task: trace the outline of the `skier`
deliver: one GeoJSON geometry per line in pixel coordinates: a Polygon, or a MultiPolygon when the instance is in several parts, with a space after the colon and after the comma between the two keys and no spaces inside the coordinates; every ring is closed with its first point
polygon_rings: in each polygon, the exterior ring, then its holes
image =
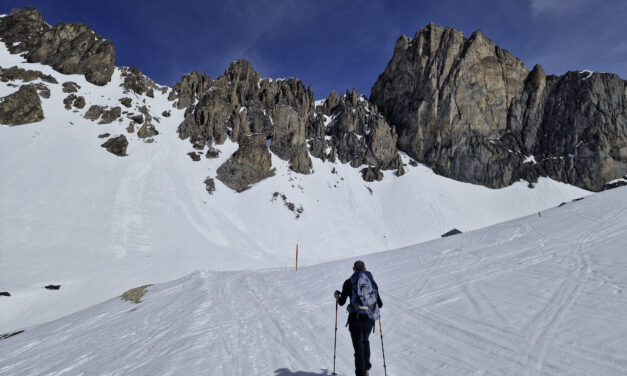
{"type": "Polygon", "coordinates": [[[367,271],[363,261],[358,260],[354,263],[352,276],[343,283],[342,292],[335,290],[334,296],[340,306],[344,305],[348,297],[350,297],[350,303],[347,308],[348,314],[347,325],[349,328],[354,349],[355,365],[355,376],[368,376],[371,367],[370,356],[369,335],[374,330],[375,321],[379,314],[378,308],[382,307],[382,302],[378,293],[378,287],[371,273],[367,271]]]}

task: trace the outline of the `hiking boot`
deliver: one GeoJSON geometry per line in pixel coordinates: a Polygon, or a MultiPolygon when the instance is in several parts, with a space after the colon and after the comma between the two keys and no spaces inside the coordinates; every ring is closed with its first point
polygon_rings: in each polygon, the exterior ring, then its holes
{"type": "Polygon", "coordinates": [[[367,371],[365,372],[366,376],[369,376],[369,370],[365,370],[367,371]]]}

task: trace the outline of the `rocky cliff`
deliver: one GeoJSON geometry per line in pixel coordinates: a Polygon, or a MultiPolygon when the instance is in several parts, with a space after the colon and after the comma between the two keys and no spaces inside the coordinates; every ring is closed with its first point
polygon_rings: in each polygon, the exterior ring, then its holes
{"type": "Polygon", "coordinates": [[[103,85],[110,81],[114,69],[115,51],[113,44],[82,23],[61,23],[53,27],[44,22],[42,14],[36,8],[25,8],[23,9],[13,9],[10,15],[0,18],[0,40],[4,41],[11,53],[24,53],[29,62],[37,62],[52,66],[56,70],[65,74],[83,74],[89,82],[99,85],[103,85]]]}
{"type": "Polygon", "coordinates": [[[296,78],[275,80],[267,78],[262,79],[247,60],[240,60],[231,64],[224,74],[214,80],[195,72],[184,76],[180,82],[175,83],[169,98],[177,108],[187,108],[185,118],[177,130],[181,138],[190,140],[196,150],[208,147],[207,158],[216,157],[211,145],[224,143],[229,138],[239,144],[239,149],[218,171],[217,178],[234,190],[241,191],[262,179],[272,175],[270,152],[289,163],[291,169],[298,173],[309,174],[312,168],[311,156],[325,160],[339,160],[355,167],[370,165],[377,169],[395,169],[402,164],[396,148],[396,135],[382,116],[372,109],[368,101],[354,90],[339,97],[333,92],[322,105],[315,108],[312,90],[296,78]]]}
{"type": "MultiPolygon", "coordinates": [[[[221,152],[213,146],[223,144],[228,138],[240,147],[220,168],[216,177],[234,190],[240,191],[273,174],[272,154],[287,162],[293,171],[307,175],[313,171],[312,158],[349,164],[360,169],[365,181],[381,180],[383,170],[394,170],[397,177],[405,173],[399,150],[431,166],[436,173],[455,179],[496,188],[504,187],[522,179],[532,183],[543,175],[590,190],[601,190],[610,182],[627,174],[627,83],[616,75],[587,72],[570,72],[562,76],[547,76],[539,65],[530,70],[515,56],[497,46],[479,31],[466,38],[461,31],[430,24],[410,38],[403,36],[398,39],[391,60],[372,88],[369,100],[354,89],[341,94],[331,93],[325,100],[315,102],[312,89],[296,78],[278,79],[262,78],[247,60],[233,62],[216,80],[193,71],[174,84],[168,96],[174,108],[186,110],[184,120],[178,127],[179,137],[190,140],[195,150],[188,155],[196,162],[204,152],[206,158],[217,158],[221,152]]],[[[0,18],[0,38],[12,53],[22,53],[29,62],[42,62],[65,74],[82,73],[90,83],[101,85],[109,83],[114,70],[114,45],[81,23],[62,23],[53,27],[45,23],[40,12],[34,8],[14,9],[10,15],[0,18]]],[[[146,106],[136,105],[133,113],[131,97],[118,98],[124,108],[91,103],[84,116],[102,124],[120,121],[124,114],[131,122],[126,130],[149,142],[159,133],[154,124],[159,122],[146,106]]],[[[45,84],[38,82],[0,100],[5,110],[0,123],[15,125],[38,121],[43,117],[39,97],[50,96],[45,84]]],[[[168,89],[157,85],[134,68],[120,68],[125,93],[153,98],[157,90],[164,94],[168,89]]],[[[11,67],[0,67],[0,80],[43,81],[56,84],[44,73],[11,67]]],[[[72,82],[64,82],[63,91],[69,93],[64,102],[66,109],[75,111],[86,106],[85,99],[72,82]]]]}
{"type": "Polygon", "coordinates": [[[370,99],[397,129],[399,149],[434,168],[437,173],[459,180],[499,188],[523,179],[533,182],[540,176],[546,176],[591,190],[601,190],[606,182],[624,176],[627,172],[627,83],[615,75],[607,74],[570,72],[561,77],[547,76],[539,65],[530,72],[522,62],[506,50],[501,49],[479,31],[467,38],[459,31],[430,24],[411,38],[402,35],[397,41],[392,59],[372,88],[370,99]]]}

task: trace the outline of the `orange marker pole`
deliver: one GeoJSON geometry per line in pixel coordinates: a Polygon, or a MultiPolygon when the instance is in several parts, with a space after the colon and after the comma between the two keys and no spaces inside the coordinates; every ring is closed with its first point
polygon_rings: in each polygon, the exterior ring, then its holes
{"type": "Polygon", "coordinates": [[[296,265],[295,269],[298,270],[298,244],[296,244],[296,265]]]}

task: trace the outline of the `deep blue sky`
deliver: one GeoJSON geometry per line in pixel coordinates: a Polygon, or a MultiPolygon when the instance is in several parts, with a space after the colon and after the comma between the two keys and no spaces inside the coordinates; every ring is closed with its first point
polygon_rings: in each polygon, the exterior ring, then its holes
{"type": "Polygon", "coordinates": [[[0,13],[7,13],[14,7],[35,6],[41,10],[46,21],[52,25],[66,21],[84,22],[106,38],[112,40],[116,48],[116,65],[136,66],[158,83],[171,86],[184,73],[196,70],[216,78],[234,59],[243,58],[249,59],[261,75],[275,78],[295,76],[312,85],[316,99],[326,97],[331,90],[343,90],[354,87],[369,96],[371,86],[391,58],[395,41],[402,34],[412,36],[422,27],[431,22],[460,29],[468,36],[476,29],[480,29],[500,46],[520,57],[530,68],[535,64],[541,64],[548,73],[561,74],[569,70],[591,69],[597,71],[616,73],[627,79],[627,0],[439,0],[435,1],[333,0],[232,0],[228,1],[170,0],[135,1],[131,0],[88,1],[84,0],[13,1],[1,0],[0,13]]]}

